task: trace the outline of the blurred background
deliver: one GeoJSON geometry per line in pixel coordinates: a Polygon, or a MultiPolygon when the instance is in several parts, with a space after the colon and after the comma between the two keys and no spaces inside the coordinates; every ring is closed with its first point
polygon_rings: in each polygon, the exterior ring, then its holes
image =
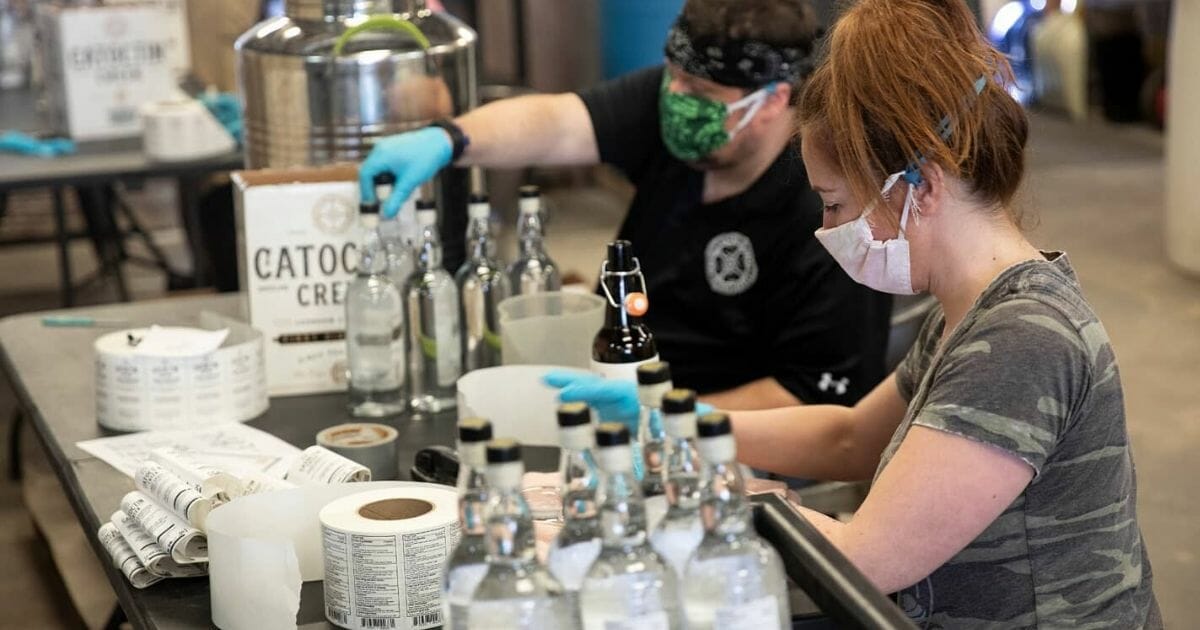
{"type": "MultiPolygon", "coordinates": [[[[1087,294],[1107,326],[1120,361],[1138,473],[1140,518],[1155,571],[1155,587],[1168,626],[1184,628],[1200,615],[1200,462],[1200,267],[1200,225],[1200,203],[1188,177],[1191,154],[1200,141],[1187,127],[1195,109],[1171,113],[1167,104],[1196,89],[1170,81],[1198,70],[1200,19],[1178,4],[1194,0],[972,0],[984,33],[1010,58],[1018,80],[1011,95],[1029,108],[1032,124],[1027,180],[1020,201],[1036,217],[1030,228],[1036,245],[1069,252],[1087,294]]],[[[201,174],[132,166],[117,177],[9,172],[0,150],[0,315],[78,305],[149,299],[238,288],[235,244],[215,242],[211,234],[232,228],[232,206],[225,173],[241,164],[240,153],[201,174]]],[[[475,29],[479,102],[522,93],[570,91],[662,60],[662,40],[683,0],[443,0],[444,9],[475,29]]],[[[112,599],[106,582],[72,576],[72,564],[90,559],[91,551],[46,545],[56,534],[34,526],[28,512],[42,510],[48,522],[79,528],[68,507],[47,499],[46,489],[6,477],[0,484],[0,555],[8,566],[0,575],[0,601],[18,602],[26,611],[18,626],[42,628],[96,626],[97,621],[68,604],[112,599]]],[[[564,270],[589,279],[626,210],[632,188],[614,172],[602,167],[485,173],[488,189],[501,215],[506,258],[512,258],[517,185],[532,181],[544,186],[551,209],[548,246],[564,270]]],[[[60,38],[70,36],[55,12],[85,3],[0,0],[0,129],[28,132],[39,140],[67,133],[55,56],[60,38]]],[[[191,92],[237,92],[234,41],[256,23],[286,10],[281,0],[152,0],[162,18],[156,25],[178,44],[177,76],[191,92]]],[[[117,138],[80,144],[89,160],[118,160],[141,150],[140,141],[117,138]]],[[[16,401],[6,383],[0,381],[0,420],[10,441],[16,401]]],[[[837,15],[834,1],[813,0],[826,24],[837,15]]]]}

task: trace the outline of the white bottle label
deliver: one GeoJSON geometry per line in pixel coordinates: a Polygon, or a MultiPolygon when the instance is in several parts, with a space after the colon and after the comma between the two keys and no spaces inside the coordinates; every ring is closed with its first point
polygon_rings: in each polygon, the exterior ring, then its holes
{"type": "Polygon", "coordinates": [[[105,523],[100,529],[98,533],[99,540],[108,552],[114,565],[121,571],[135,588],[142,589],[163,579],[148,572],[131,547],[112,523],[105,523]]]}
{"type": "Polygon", "coordinates": [[[601,363],[594,360],[591,361],[591,371],[608,379],[624,380],[637,383],[637,371],[638,367],[644,364],[659,361],[658,355],[646,360],[632,363],[601,363]]]}
{"type": "Polygon", "coordinates": [[[367,467],[318,445],[314,445],[304,450],[291,465],[286,477],[289,482],[300,484],[331,484],[371,481],[370,471],[367,467]]]}
{"type": "Polygon", "coordinates": [[[451,292],[439,297],[447,298],[436,301],[435,309],[435,336],[437,348],[437,379],[440,386],[446,387],[454,385],[461,374],[461,345],[459,329],[459,308],[457,296],[451,292]]]}
{"type": "Polygon", "coordinates": [[[724,606],[717,609],[715,614],[713,628],[719,630],[757,630],[780,627],[778,603],[774,596],[765,596],[746,603],[724,606]]]}
{"type": "Polygon", "coordinates": [[[703,527],[697,515],[693,527],[686,529],[656,529],[651,536],[651,543],[655,550],[664,557],[680,577],[684,576],[687,563],[703,537],[703,527]]]}
{"type": "Polygon", "coordinates": [[[356,534],[322,526],[325,574],[324,592],[327,619],[340,626],[357,630],[372,630],[378,628],[394,628],[402,630],[422,630],[443,624],[440,577],[445,564],[449,540],[453,538],[454,525],[401,534],[356,534]]]}
{"type": "Polygon", "coordinates": [[[135,491],[127,494],[121,501],[120,509],[138,522],[177,563],[188,564],[207,560],[207,541],[204,534],[170,512],[158,506],[143,493],[135,491]]]}
{"type": "Polygon", "coordinates": [[[468,605],[472,595],[487,572],[489,566],[485,563],[455,567],[448,577],[447,602],[452,605],[468,605]]]}
{"type": "Polygon", "coordinates": [[[640,616],[617,620],[606,620],[603,626],[603,630],[669,630],[670,626],[668,617],[665,611],[659,611],[640,616]]]}
{"type": "Polygon", "coordinates": [[[550,550],[547,560],[548,567],[551,572],[562,584],[567,591],[579,591],[588,571],[600,552],[601,544],[599,538],[586,542],[578,543],[565,547],[555,547],[550,550]]]}
{"type": "Polygon", "coordinates": [[[146,460],[135,472],[134,478],[135,486],[145,494],[155,499],[159,505],[166,507],[175,515],[197,528],[201,528],[212,506],[210,500],[205,498],[188,483],[156,462],[146,460]]]}

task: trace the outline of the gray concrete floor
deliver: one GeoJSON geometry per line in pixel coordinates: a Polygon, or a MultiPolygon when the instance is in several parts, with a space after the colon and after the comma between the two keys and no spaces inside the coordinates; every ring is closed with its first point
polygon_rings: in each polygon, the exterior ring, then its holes
{"type": "MultiPolygon", "coordinates": [[[[1139,516],[1154,567],[1157,594],[1169,627],[1185,628],[1200,615],[1200,473],[1200,289],[1200,280],[1173,269],[1165,258],[1162,236],[1163,172],[1161,136],[1147,129],[1100,124],[1074,125],[1052,116],[1035,115],[1029,157],[1030,175],[1020,202],[1036,222],[1029,231],[1039,247],[1067,250],[1079,272],[1085,291],[1106,324],[1119,358],[1139,479],[1139,516]]],[[[6,570],[0,573],[0,601],[23,603],[21,620],[0,620],[0,627],[76,628],[81,622],[68,608],[61,581],[55,577],[53,561],[24,510],[18,486],[0,480],[0,557],[6,560],[6,570]]],[[[591,187],[553,193],[555,214],[550,234],[550,250],[564,267],[590,277],[622,213],[628,190],[591,187]]],[[[0,315],[56,306],[56,270],[53,249],[46,245],[0,250],[0,315]]],[[[140,210],[181,267],[188,265],[180,230],[166,201],[171,195],[153,187],[141,196],[140,210]]],[[[13,216],[0,223],[0,235],[49,231],[50,215],[45,195],[22,194],[13,199],[13,216]]],[[[162,295],[163,277],[156,272],[130,267],[130,283],[138,299],[162,295]]],[[[0,382],[0,424],[5,436],[14,401],[6,383],[0,382]]],[[[90,250],[82,240],[73,247],[73,258],[83,267],[91,264],[90,250]]],[[[113,299],[109,290],[98,286],[83,297],[92,303],[113,299]]]]}

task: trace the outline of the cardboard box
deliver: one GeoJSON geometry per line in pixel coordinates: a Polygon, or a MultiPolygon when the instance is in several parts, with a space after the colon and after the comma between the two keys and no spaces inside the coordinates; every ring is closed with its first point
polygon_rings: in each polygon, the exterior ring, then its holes
{"type": "Polygon", "coordinates": [[[235,200],[239,230],[239,266],[250,324],[265,333],[268,390],[271,395],[293,395],[346,390],[345,294],[357,264],[359,190],[355,165],[341,165],[317,168],[244,171],[234,173],[235,200]]]}
{"type": "Polygon", "coordinates": [[[76,140],[84,141],[136,136],[141,133],[140,106],[145,103],[173,98],[176,94],[176,66],[182,64],[187,42],[181,42],[175,24],[179,19],[159,5],[128,5],[85,7],[67,7],[45,4],[38,7],[39,28],[44,39],[42,44],[44,81],[52,126],[76,140]]]}

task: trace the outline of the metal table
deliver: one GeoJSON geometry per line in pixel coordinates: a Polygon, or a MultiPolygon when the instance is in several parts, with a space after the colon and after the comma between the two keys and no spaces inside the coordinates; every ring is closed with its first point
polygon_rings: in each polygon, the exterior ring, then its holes
{"type": "MultiPolygon", "coordinates": [[[[122,496],[133,488],[131,479],[74,446],[76,442],[112,434],[95,424],[94,409],[92,341],[112,329],[43,328],[40,313],[15,316],[0,321],[0,356],[23,411],[46,447],[65,492],[85,531],[93,534],[118,506],[122,496]]],[[[144,590],[132,589],[121,573],[115,569],[94,535],[88,537],[130,622],[137,628],[212,627],[207,578],[167,580],[144,590]]],[[[248,423],[302,448],[312,444],[318,430],[350,419],[344,408],[344,394],[273,398],[266,414],[248,423]]],[[[199,311],[208,310],[235,316],[240,312],[240,296],[222,295],[181,298],[90,308],[63,312],[129,320],[133,326],[152,323],[196,325],[199,311]]],[[[452,413],[419,420],[403,417],[390,421],[399,430],[398,455],[404,472],[418,450],[432,444],[454,445],[455,418],[452,413]]],[[[320,582],[307,583],[302,597],[301,622],[332,628],[324,620],[320,582]]]]}
{"type": "MultiPolygon", "coordinates": [[[[75,446],[76,442],[112,434],[94,422],[93,340],[112,329],[92,328],[44,328],[40,322],[45,313],[19,315],[0,320],[0,360],[25,415],[48,452],[60,482],[128,618],[135,628],[212,628],[207,578],[166,580],[143,590],[132,589],[93,534],[133,487],[131,479],[75,446]]],[[[782,554],[790,577],[799,588],[793,591],[792,607],[794,628],[880,628],[913,629],[913,625],[807,522],[773,495],[755,497],[755,526],[782,554]]],[[[344,394],[272,398],[268,412],[248,423],[302,448],[312,444],[319,429],[348,420],[344,394]]],[[[153,324],[196,325],[200,311],[207,310],[240,318],[242,295],[227,294],[181,298],[55,312],[125,320],[132,326],[153,324]]],[[[431,445],[454,445],[455,413],[450,412],[421,419],[404,416],[387,421],[398,430],[398,459],[404,479],[417,451],[431,445]]],[[[299,616],[301,627],[332,628],[324,619],[322,584],[310,581],[303,586],[299,616]]],[[[527,469],[552,471],[557,464],[557,448],[534,447],[525,450],[527,469]]]]}
{"type": "MultiPolygon", "coordinates": [[[[196,284],[203,287],[210,282],[208,252],[199,227],[201,209],[198,202],[198,187],[210,174],[243,168],[243,159],[240,151],[208,159],[184,162],[155,162],[143,153],[140,138],[81,143],[78,152],[72,155],[48,159],[0,153],[0,207],[7,192],[18,189],[50,188],[52,192],[63,304],[69,306],[74,302],[73,287],[67,245],[72,236],[66,231],[63,187],[93,184],[111,185],[122,180],[163,177],[177,179],[180,211],[193,259],[196,284]]],[[[47,130],[38,115],[37,94],[27,90],[0,91],[0,130],[17,130],[36,135],[47,130]]]]}

